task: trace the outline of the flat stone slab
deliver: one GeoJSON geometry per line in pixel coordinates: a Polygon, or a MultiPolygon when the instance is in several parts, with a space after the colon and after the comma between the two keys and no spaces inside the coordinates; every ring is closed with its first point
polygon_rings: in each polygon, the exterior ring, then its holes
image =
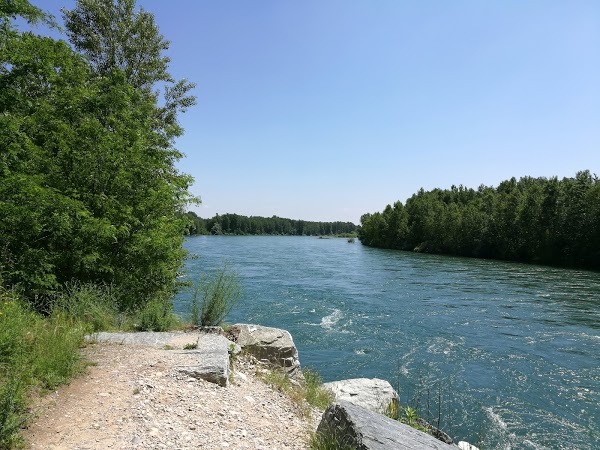
{"type": "Polygon", "coordinates": [[[117,344],[138,345],[158,347],[170,346],[176,349],[181,349],[188,345],[195,345],[198,341],[201,333],[197,332],[192,332],[188,333],[182,332],[99,332],[85,337],[89,341],[117,343],[117,344]]]}
{"type": "Polygon", "coordinates": [[[340,401],[329,406],[323,415],[317,431],[321,434],[329,434],[335,438],[339,447],[348,446],[357,450],[456,450],[457,447],[444,443],[427,434],[380,414],[344,401],[340,401]]]}
{"type": "Polygon", "coordinates": [[[356,378],[324,383],[323,388],[330,390],[334,395],[336,401],[347,401],[355,405],[363,407],[375,412],[383,413],[392,405],[397,407],[399,402],[399,398],[397,393],[388,381],[375,378],[371,379],[365,378],[356,378]]]}
{"type": "Polygon", "coordinates": [[[100,332],[86,337],[87,341],[106,342],[131,345],[148,346],[163,348],[193,356],[197,363],[192,365],[181,366],[175,369],[194,378],[200,379],[227,387],[229,382],[229,354],[230,350],[239,352],[239,346],[229,340],[225,336],[211,332],[207,333],[198,331],[188,333],[182,332],[100,332]],[[196,348],[184,349],[187,347],[194,347],[196,348]]]}
{"type": "Polygon", "coordinates": [[[198,363],[190,366],[181,366],[177,368],[178,371],[194,378],[200,379],[227,387],[229,382],[229,353],[230,349],[234,344],[223,336],[216,334],[201,334],[197,342],[197,348],[192,350],[184,350],[183,352],[189,355],[193,355],[197,359],[198,363]]]}

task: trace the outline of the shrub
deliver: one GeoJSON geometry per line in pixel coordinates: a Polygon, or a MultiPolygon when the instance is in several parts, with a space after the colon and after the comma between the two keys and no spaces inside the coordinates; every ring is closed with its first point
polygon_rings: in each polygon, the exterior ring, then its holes
{"type": "Polygon", "coordinates": [[[220,324],[238,301],[241,294],[237,273],[228,270],[227,266],[223,266],[214,275],[200,281],[195,288],[194,295],[191,306],[191,311],[190,318],[192,325],[201,326],[214,326],[220,324]]]}

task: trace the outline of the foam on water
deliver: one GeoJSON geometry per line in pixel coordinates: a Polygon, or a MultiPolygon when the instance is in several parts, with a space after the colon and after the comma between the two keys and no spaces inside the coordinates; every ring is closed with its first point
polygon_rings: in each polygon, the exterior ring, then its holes
{"type": "Polygon", "coordinates": [[[335,325],[342,319],[344,315],[340,309],[334,309],[332,313],[326,316],[322,317],[320,325],[323,329],[332,330],[335,325]]]}

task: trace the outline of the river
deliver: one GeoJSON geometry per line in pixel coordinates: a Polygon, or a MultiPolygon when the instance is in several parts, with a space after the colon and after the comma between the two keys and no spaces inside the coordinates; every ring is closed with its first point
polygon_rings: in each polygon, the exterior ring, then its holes
{"type": "MultiPolygon", "coordinates": [[[[427,415],[427,398],[432,416],[437,416],[438,395],[441,391],[442,428],[454,438],[480,444],[487,449],[600,449],[600,273],[494,261],[420,254],[372,248],[334,238],[259,236],[200,236],[186,239],[185,246],[192,256],[186,262],[186,276],[195,281],[225,263],[239,275],[243,296],[226,321],[262,324],[290,330],[298,347],[301,364],[316,369],[326,381],[358,377],[379,377],[399,386],[402,404],[419,402],[423,415],[427,415]]],[[[189,289],[179,293],[174,304],[177,312],[186,313],[192,294],[189,289]]]]}

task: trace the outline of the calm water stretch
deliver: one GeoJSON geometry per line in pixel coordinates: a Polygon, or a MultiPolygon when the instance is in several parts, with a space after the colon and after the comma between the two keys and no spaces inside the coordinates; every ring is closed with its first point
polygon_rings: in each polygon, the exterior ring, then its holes
{"type": "MultiPolygon", "coordinates": [[[[487,449],[600,449],[600,273],[374,249],[340,239],[319,239],[312,237],[235,237],[203,236],[187,239],[185,246],[195,257],[186,262],[188,276],[195,279],[225,262],[240,275],[244,296],[227,321],[263,324],[290,330],[298,348],[302,365],[316,368],[326,381],[357,377],[379,377],[400,385],[401,403],[413,402],[421,391],[420,405],[427,411],[427,389],[429,385],[430,411],[437,416],[438,385],[442,394],[442,427],[455,438],[481,443],[487,449]]],[[[179,294],[175,309],[185,313],[192,295],[190,291],[179,294]]]]}

